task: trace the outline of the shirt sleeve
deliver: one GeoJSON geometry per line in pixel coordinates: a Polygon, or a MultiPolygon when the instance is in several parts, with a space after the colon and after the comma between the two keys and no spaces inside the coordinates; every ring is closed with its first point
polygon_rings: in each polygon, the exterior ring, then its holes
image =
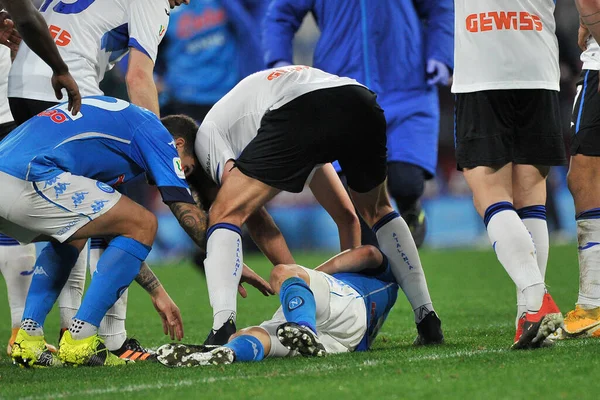
{"type": "Polygon", "coordinates": [[[129,21],[128,25],[129,33],[129,46],[136,49],[145,54],[155,63],[158,52],[158,47],[165,34],[169,24],[170,12],[169,2],[166,0],[132,0],[129,7],[129,21]]]}
{"type": "Polygon", "coordinates": [[[313,7],[314,0],[273,0],[268,7],[267,12],[262,25],[262,37],[263,59],[264,63],[267,68],[273,67],[277,62],[282,61],[293,63],[293,48],[292,43],[295,33],[299,28],[305,16],[313,7]]]}
{"type": "Polygon", "coordinates": [[[427,59],[434,59],[444,63],[452,70],[454,66],[454,5],[452,0],[415,0],[414,3],[420,17],[424,20],[427,25],[426,44],[427,59]]]}
{"type": "Polygon", "coordinates": [[[206,120],[200,127],[196,137],[195,146],[195,152],[201,166],[214,182],[220,185],[225,165],[230,159],[236,158],[231,147],[225,140],[214,123],[206,120]]]}
{"type": "Polygon", "coordinates": [[[195,204],[188,185],[186,181],[181,162],[175,147],[173,138],[163,126],[158,122],[147,121],[138,129],[134,136],[132,144],[132,158],[145,170],[149,181],[157,186],[165,203],[174,202],[182,202],[195,204]]]}

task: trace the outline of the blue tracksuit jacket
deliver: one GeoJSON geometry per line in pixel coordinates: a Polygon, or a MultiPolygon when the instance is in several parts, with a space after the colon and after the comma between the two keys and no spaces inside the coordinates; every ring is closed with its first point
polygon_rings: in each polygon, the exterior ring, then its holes
{"type": "Polygon", "coordinates": [[[388,157],[390,161],[403,161],[421,166],[433,175],[436,168],[439,115],[437,89],[426,84],[426,61],[433,58],[453,68],[454,9],[452,0],[272,0],[263,23],[262,42],[265,65],[269,68],[279,61],[292,62],[292,40],[304,17],[308,12],[312,12],[322,33],[314,53],[314,66],[332,73],[353,78],[367,86],[378,94],[378,101],[385,111],[388,124],[388,157]]]}

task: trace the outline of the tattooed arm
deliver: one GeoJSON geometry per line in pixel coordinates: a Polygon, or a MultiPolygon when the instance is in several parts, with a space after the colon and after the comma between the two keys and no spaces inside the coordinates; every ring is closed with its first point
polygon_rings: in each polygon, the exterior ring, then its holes
{"type": "Polygon", "coordinates": [[[206,213],[197,206],[198,205],[182,202],[174,202],[169,204],[170,209],[188,235],[199,247],[204,248],[205,246],[205,240],[204,242],[207,226],[207,218],[206,213]]]}
{"type": "Polygon", "coordinates": [[[179,308],[170,297],[156,276],[145,261],[143,262],[139,273],[135,280],[141,286],[149,293],[154,306],[161,318],[163,327],[163,331],[165,335],[170,335],[170,339],[175,339],[182,340],[184,333],[183,324],[179,308]]]}

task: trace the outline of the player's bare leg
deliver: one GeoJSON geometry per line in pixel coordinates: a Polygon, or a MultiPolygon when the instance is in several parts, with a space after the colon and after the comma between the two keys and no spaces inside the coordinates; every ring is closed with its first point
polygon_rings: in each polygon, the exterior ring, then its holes
{"type": "Polygon", "coordinates": [[[576,213],[578,237],[579,269],[579,293],[575,310],[568,312],[565,318],[565,331],[570,335],[579,337],[590,336],[600,337],[600,245],[600,184],[600,158],[578,154],[572,156],[568,176],[568,185],[574,199],[576,213]]]}
{"type": "Polygon", "coordinates": [[[230,173],[218,193],[209,213],[210,226],[207,231],[207,257],[204,263],[210,302],[213,309],[213,327],[205,344],[225,344],[231,334],[235,332],[235,322],[237,307],[237,289],[242,275],[243,259],[241,236],[241,227],[248,218],[252,214],[277,194],[279,190],[247,176],[235,168],[230,173]]]}
{"type": "Polygon", "coordinates": [[[539,269],[532,237],[516,211],[513,202],[513,165],[509,163],[503,166],[493,167],[478,167],[464,169],[464,175],[472,191],[475,207],[484,220],[490,240],[499,260],[517,287],[524,294],[527,311],[519,320],[513,348],[529,348],[541,346],[545,338],[557,329],[562,323],[562,316],[551,298],[546,292],[544,281],[539,269]]]}
{"type": "MultiPolygon", "coordinates": [[[[546,181],[550,168],[546,166],[535,166],[529,165],[513,164],[513,188],[514,206],[523,223],[529,232],[534,243],[536,254],[536,258],[542,279],[545,281],[545,276],[548,259],[549,249],[549,240],[548,229],[546,219],[546,181]]],[[[518,328],[518,322],[520,317],[527,312],[526,301],[523,292],[517,288],[517,315],[515,324],[518,328]]]]}
{"type": "Polygon", "coordinates": [[[441,329],[441,323],[434,310],[416,245],[408,226],[399,214],[392,208],[386,188],[386,182],[383,182],[373,189],[365,193],[360,193],[350,189],[351,196],[359,212],[369,226],[375,231],[381,250],[388,258],[394,276],[410,302],[415,315],[415,321],[419,335],[415,341],[416,345],[431,344],[438,344],[443,342],[443,335],[441,329]]]}

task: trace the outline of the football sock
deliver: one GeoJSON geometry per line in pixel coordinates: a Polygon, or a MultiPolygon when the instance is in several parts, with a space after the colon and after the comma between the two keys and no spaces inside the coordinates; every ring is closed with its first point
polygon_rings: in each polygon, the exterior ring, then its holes
{"type": "Polygon", "coordinates": [[[534,244],[529,232],[517,214],[512,204],[508,202],[500,202],[489,206],[484,215],[484,220],[490,240],[499,260],[519,290],[523,292],[528,312],[537,312],[541,307],[545,290],[544,282],[538,266],[534,244]]]}
{"type": "Polygon", "coordinates": [[[279,296],[285,318],[289,322],[293,322],[308,327],[315,333],[317,332],[316,327],[316,304],[314,296],[307,283],[299,277],[292,277],[287,279],[282,283],[279,296]]]}
{"type": "Polygon", "coordinates": [[[20,327],[20,328],[25,331],[31,336],[44,336],[44,334],[42,326],[32,319],[26,318],[21,322],[20,327]]]}
{"type": "Polygon", "coordinates": [[[62,290],[58,299],[58,304],[60,316],[60,324],[61,328],[69,328],[75,315],[80,307],[85,285],[89,252],[89,241],[82,250],[74,266],[71,271],[67,281],[62,290]]]}
{"type": "MultiPolygon", "coordinates": [[[[105,346],[111,351],[119,350],[127,338],[125,323],[127,308],[128,288],[107,312],[101,322],[97,333],[105,340],[105,346]]],[[[103,239],[93,237],[90,241],[89,266],[92,277],[97,268],[98,262],[102,254],[109,244],[103,239]]]]}
{"type": "Polygon", "coordinates": [[[242,275],[243,261],[241,231],[239,227],[226,223],[218,223],[209,228],[207,232],[207,256],[204,263],[210,303],[213,309],[213,329],[218,330],[233,315],[234,322],[237,309],[237,289],[242,275]]]}
{"type": "Polygon", "coordinates": [[[579,293],[577,305],[585,309],[600,307],[600,207],[582,212],[576,217],[577,222],[579,268],[579,293]]]}
{"type": "Polygon", "coordinates": [[[241,362],[260,361],[264,359],[264,347],[258,338],[250,335],[242,335],[235,338],[223,346],[233,350],[235,354],[235,361],[241,362]]]}
{"type": "Polygon", "coordinates": [[[416,323],[420,323],[427,313],[423,312],[425,308],[429,312],[434,310],[428,289],[426,280],[417,249],[408,226],[398,213],[394,211],[383,217],[373,225],[373,230],[376,234],[382,252],[387,256],[393,275],[405,294],[413,309],[416,323]]]}
{"type": "MultiPolygon", "coordinates": [[[[541,276],[545,281],[545,276],[548,259],[549,249],[549,237],[546,219],[546,207],[543,205],[537,205],[535,206],[530,206],[519,209],[517,212],[523,223],[531,235],[536,251],[536,257],[541,276]]],[[[527,311],[524,294],[517,288],[517,317],[516,322],[518,325],[518,320],[523,313],[527,311]]]]}
{"type": "Polygon", "coordinates": [[[73,339],[78,340],[84,339],[94,335],[97,333],[98,328],[90,323],[74,318],[69,328],[69,332],[70,332],[73,339]]]}
{"type": "Polygon", "coordinates": [[[41,252],[35,264],[32,280],[29,290],[23,314],[23,320],[30,319],[43,326],[46,318],[58,297],[69,276],[70,272],[78,257],[79,253],[76,248],[68,244],[60,244],[48,243],[41,252]]]}
{"type": "Polygon", "coordinates": [[[3,276],[6,283],[9,305],[11,313],[11,322],[12,328],[18,328],[21,324],[22,317],[27,295],[35,265],[36,253],[34,244],[24,245],[15,244],[14,240],[0,234],[0,274],[3,276]]]}
{"type": "Polygon", "coordinates": [[[98,327],[103,317],[127,288],[139,273],[142,264],[152,248],[143,244],[134,239],[118,236],[112,240],[100,258],[90,285],[75,318],[98,327]]]}

